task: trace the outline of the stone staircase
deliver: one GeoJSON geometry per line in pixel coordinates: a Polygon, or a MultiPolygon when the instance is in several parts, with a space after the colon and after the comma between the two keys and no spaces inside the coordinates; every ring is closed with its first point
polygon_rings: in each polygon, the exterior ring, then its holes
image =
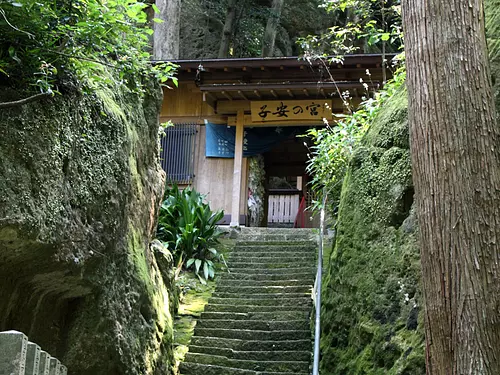
{"type": "Polygon", "coordinates": [[[185,375],[275,375],[287,374],[304,375],[310,374],[310,367],[312,347],[310,321],[312,306],[311,292],[315,277],[317,244],[312,230],[297,229],[243,228],[228,262],[230,272],[222,275],[217,285],[216,290],[198,321],[184,361],[180,366],[180,374],[185,375]]]}

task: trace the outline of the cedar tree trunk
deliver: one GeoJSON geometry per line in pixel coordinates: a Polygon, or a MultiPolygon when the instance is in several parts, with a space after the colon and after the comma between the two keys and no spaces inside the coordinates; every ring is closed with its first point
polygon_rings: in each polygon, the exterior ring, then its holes
{"type": "Polygon", "coordinates": [[[227,8],[227,13],[221,39],[221,42],[218,55],[219,58],[224,58],[228,57],[231,38],[232,34],[233,35],[236,16],[236,0],[229,0],[227,8]]]}
{"type": "Polygon", "coordinates": [[[269,57],[273,56],[277,31],[278,26],[284,2],[284,0],[273,0],[271,9],[269,17],[267,23],[264,35],[262,51],[262,57],[269,57]]]}
{"type": "Polygon", "coordinates": [[[427,373],[435,375],[500,375],[500,313],[499,309],[500,289],[499,271],[500,239],[500,130],[497,123],[492,93],[484,24],[483,0],[402,0],[407,60],[411,151],[420,231],[427,353],[427,373]]]}
{"type": "Polygon", "coordinates": [[[155,17],[164,21],[163,23],[154,23],[154,31],[153,56],[155,60],[170,60],[179,58],[180,26],[181,4],[181,0],[156,0],[156,4],[160,11],[160,14],[155,14],[155,17]]]}

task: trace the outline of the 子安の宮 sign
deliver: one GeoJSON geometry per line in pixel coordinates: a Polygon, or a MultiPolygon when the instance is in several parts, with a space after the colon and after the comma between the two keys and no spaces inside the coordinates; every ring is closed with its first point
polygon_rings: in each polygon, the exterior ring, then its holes
{"type": "Polygon", "coordinates": [[[323,118],[332,119],[332,100],[320,100],[288,100],[266,101],[251,101],[251,114],[252,122],[282,121],[293,120],[322,120],[323,118]]]}

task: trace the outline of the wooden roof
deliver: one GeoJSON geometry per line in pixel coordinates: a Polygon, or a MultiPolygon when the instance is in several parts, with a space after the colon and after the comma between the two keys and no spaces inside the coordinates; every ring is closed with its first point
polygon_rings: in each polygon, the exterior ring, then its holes
{"type": "MultiPolygon", "coordinates": [[[[337,62],[326,59],[320,60],[307,60],[296,57],[264,58],[245,58],[190,60],[177,60],[173,62],[179,65],[178,78],[180,82],[187,81],[196,82],[206,101],[220,114],[228,113],[234,113],[234,109],[249,101],[256,100],[315,99],[327,98],[337,100],[339,108],[333,108],[333,112],[343,112],[343,107],[340,98],[343,92],[348,91],[354,102],[359,102],[361,97],[367,95],[363,82],[373,89],[379,88],[382,84],[382,54],[359,54],[345,56],[342,63],[337,62]]],[[[396,55],[388,54],[385,58],[389,61],[396,55]]],[[[391,77],[391,72],[387,68],[387,76],[391,77]]]]}

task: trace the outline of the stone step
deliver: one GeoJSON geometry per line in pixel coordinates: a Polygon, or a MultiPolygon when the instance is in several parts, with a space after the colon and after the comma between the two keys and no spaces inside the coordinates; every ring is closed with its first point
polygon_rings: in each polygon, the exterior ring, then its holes
{"type": "MultiPolygon", "coordinates": [[[[181,375],[290,375],[290,372],[277,372],[257,371],[240,369],[227,367],[195,363],[185,362],[180,364],[180,371],[181,375]]],[[[309,375],[308,371],[303,373],[292,373],[295,375],[309,375]]]]}
{"type": "Polygon", "coordinates": [[[196,328],[211,328],[232,329],[253,330],[268,331],[291,330],[306,330],[310,328],[309,322],[306,320],[287,320],[283,321],[249,320],[231,320],[227,319],[223,320],[218,319],[214,320],[201,319],[196,323],[196,328]]]}
{"type": "MultiPolygon", "coordinates": [[[[268,287],[299,286],[310,286],[313,282],[313,278],[309,276],[305,279],[290,279],[286,280],[284,279],[272,280],[268,280],[250,279],[240,280],[237,285],[241,287],[253,287],[264,286],[268,287]]],[[[226,278],[221,278],[217,284],[217,288],[222,287],[230,286],[234,286],[235,284],[234,278],[231,278],[231,275],[226,278]]]]}
{"type": "Polygon", "coordinates": [[[242,305],[222,304],[218,304],[212,303],[205,306],[205,312],[237,312],[242,313],[265,312],[298,312],[296,311],[311,312],[311,306],[303,305],[279,306],[274,305],[268,306],[242,305]]]}
{"type": "Polygon", "coordinates": [[[301,299],[302,298],[311,298],[311,291],[303,292],[294,292],[283,293],[280,291],[272,293],[250,293],[246,294],[240,293],[236,293],[228,292],[230,293],[222,292],[216,292],[212,294],[213,298],[240,299],[273,299],[280,300],[284,298],[290,299],[295,298],[301,299]]]}
{"type": "Polygon", "coordinates": [[[224,356],[220,356],[200,353],[192,353],[188,352],[184,361],[189,362],[213,365],[258,371],[276,371],[293,373],[302,372],[307,372],[309,369],[309,362],[305,361],[261,361],[237,359],[230,359],[224,356]]]}
{"type": "Polygon", "coordinates": [[[312,350],[312,343],[311,338],[303,339],[272,341],[268,340],[262,341],[251,339],[253,340],[247,340],[227,338],[215,337],[193,336],[191,339],[190,345],[210,347],[214,347],[231,349],[237,351],[308,351],[312,350]]]}
{"type": "Polygon", "coordinates": [[[294,330],[272,331],[249,330],[233,329],[207,328],[200,328],[196,327],[195,329],[194,336],[211,337],[225,338],[246,340],[269,341],[298,340],[310,339],[311,335],[311,330],[294,330]]]}
{"type": "Polygon", "coordinates": [[[295,320],[302,319],[309,322],[310,311],[281,311],[259,312],[245,312],[241,313],[237,312],[203,312],[200,317],[201,320],[205,319],[208,320],[257,320],[255,321],[262,320],[277,320],[275,321],[284,320],[295,320]]]}
{"type": "Polygon", "coordinates": [[[301,280],[305,284],[311,283],[311,279],[313,282],[315,274],[310,271],[306,272],[282,272],[274,273],[270,272],[262,273],[255,273],[243,272],[240,270],[237,272],[233,271],[226,273],[222,274],[220,277],[221,280],[227,279],[231,279],[233,282],[237,280],[249,280],[262,281],[277,280],[281,281],[294,280],[301,280]]]}
{"type": "Polygon", "coordinates": [[[228,261],[229,262],[237,262],[258,263],[263,263],[288,262],[286,263],[295,262],[311,262],[311,264],[316,264],[316,254],[303,252],[297,254],[289,253],[291,254],[279,253],[247,253],[241,252],[237,254],[232,254],[228,261]]]}
{"type": "Polygon", "coordinates": [[[236,243],[233,252],[239,252],[245,250],[249,252],[255,252],[269,250],[269,252],[296,253],[294,252],[310,252],[315,253],[318,249],[318,245],[315,243],[310,241],[294,242],[289,241],[287,242],[278,242],[280,241],[272,242],[246,241],[241,241],[236,243]]]}
{"type": "Polygon", "coordinates": [[[310,296],[306,296],[301,298],[288,298],[285,293],[283,296],[271,298],[229,298],[211,297],[209,300],[209,304],[224,305],[237,305],[260,306],[272,306],[276,307],[281,306],[299,306],[310,307],[312,301],[310,296]]]}
{"type": "Polygon", "coordinates": [[[253,234],[266,233],[270,234],[283,233],[287,234],[292,232],[296,234],[300,234],[307,235],[314,234],[318,230],[311,228],[281,228],[259,227],[242,227],[240,233],[241,234],[253,234]]]}
{"type": "Polygon", "coordinates": [[[240,359],[264,361],[309,361],[311,358],[311,352],[309,351],[238,351],[228,348],[209,347],[203,346],[189,345],[189,352],[194,353],[200,353],[224,356],[231,359],[240,359]]]}
{"type": "Polygon", "coordinates": [[[230,269],[247,269],[251,270],[256,269],[268,270],[285,269],[292,268],[296,269],[299,268],[303,268],[308,269],[315,265],[315,261],[303,260],[299,260],[287,262],[283,260],[271,262],[263,262],[255,263],[256,262],[237,261],[233,260],[228,263],[230,269]]]}
{"type": "Polygon", "coordinates": [[[298,293],[306,293],[310,294],[312,288],[310,285],[306,285],[290,286],[286,285],[278,286],[267,286],[263,285],[253,286],[241,286],[232,284],[230,285],[217,286],[216,292],[212,296],[222,296],[222,294],[235,293],[240,295],[257,294],[264,294],[285,293],[289,294],[298,293]]]}
{"type": "Polygon", "coordinates": [[[229,263],[229,273],[243,273],[251,275],[251,274],[268,275],[288,275],[292,276],[299,273],[309,275],[315,275],[316,271],[315,267],[301,267],[279,268],[270,269],[262,268],[233,268],[229,263]]]}

